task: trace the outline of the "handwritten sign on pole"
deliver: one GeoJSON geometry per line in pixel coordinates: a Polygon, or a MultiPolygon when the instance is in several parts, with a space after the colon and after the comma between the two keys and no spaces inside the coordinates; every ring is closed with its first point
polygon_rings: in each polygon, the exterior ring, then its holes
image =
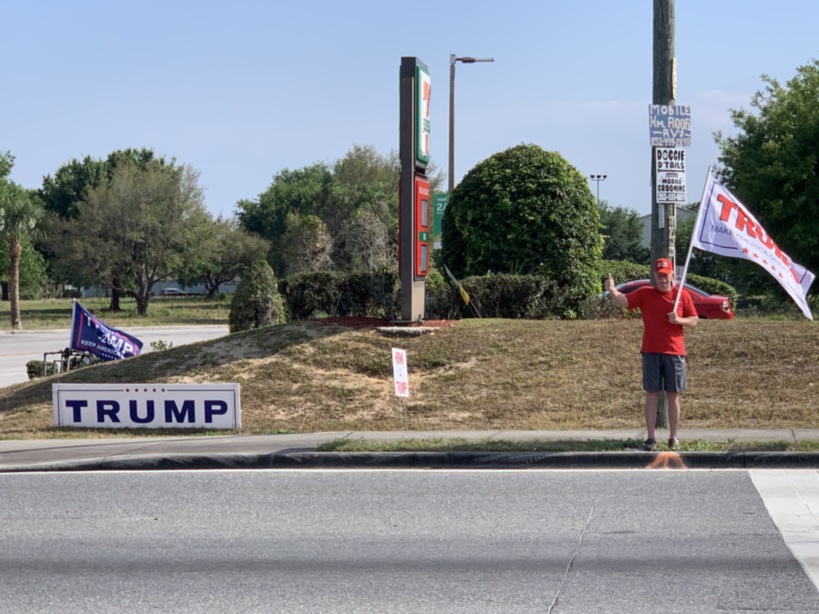
{"type": "Polygon", "coordinates": [[[650,143],[652,147],[691,147],[691,107],[686,105],[676,105],[672,106],[653,104],[649,106],[650,143]]]}

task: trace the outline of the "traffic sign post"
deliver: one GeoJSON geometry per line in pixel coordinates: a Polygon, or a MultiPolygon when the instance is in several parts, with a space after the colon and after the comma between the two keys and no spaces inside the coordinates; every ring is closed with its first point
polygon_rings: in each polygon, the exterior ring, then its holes
{"type": "Polygon", "coordinates": [[[442,218],[448,202],[449,194],[447,193],[433,193],[433,239],[434,237],[433,249],[441,249],[442,218]]]}

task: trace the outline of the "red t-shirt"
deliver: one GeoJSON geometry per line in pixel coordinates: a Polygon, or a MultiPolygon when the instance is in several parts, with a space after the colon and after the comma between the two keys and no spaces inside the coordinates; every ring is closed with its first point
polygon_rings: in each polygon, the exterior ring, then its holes
{"type": "MultiPolygon", "coordinates": [[[[683,332],[683,326],[678,324],[671,324],[668,320],[668,314],[672,312],[677,290],[675,286],[670,292],[662,292],[652,286],[647,286],[638,289],[626,295],[629,310],[640,308],[644,326],[641,353],[656,353],[678,355],[685,355],[685,350],[683,332]]],[[[684,317],[696,315],[692,299],[688,291],[683,289],[677,311],[678,315],[684,317]]]]}

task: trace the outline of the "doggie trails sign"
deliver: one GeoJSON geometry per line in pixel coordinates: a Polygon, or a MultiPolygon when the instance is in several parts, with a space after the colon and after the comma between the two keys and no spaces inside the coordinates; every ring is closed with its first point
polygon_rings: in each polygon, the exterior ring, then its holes
{"type": "Polygon", "coordinates": [[[180,428],[237,429],[241,427],[241,415],[239,383],[215,384],[52,384],[54,427],[118,428],[180,428]]]}

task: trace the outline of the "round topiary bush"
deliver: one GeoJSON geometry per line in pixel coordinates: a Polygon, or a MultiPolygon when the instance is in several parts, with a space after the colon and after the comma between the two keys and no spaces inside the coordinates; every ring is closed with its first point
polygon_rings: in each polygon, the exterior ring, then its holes
{"type": "Polygon", "coordinates": [[[270,265],[263,259],[253,264],[238,284],[232,299],[229,317],[229,329],[231,333],[258,328],[278,323],[281,319],[283,308],[282,300],[278,290],[276,277],[270,265]]]}
{"type": "Polygon", "coordinates": [[[459,277],[484,275],[488,272],[542,275],[561,295],[560,315],[572,316],[589,297],[599,292],[598,272],[602,255],[602,242],[598,209],[586,177],[573,167],[558,152],[548,152],[535,145],[520,145],[494,155],[480,163],[466,175],[450,197],[442,223],[442,254],[444,262],[459,277]]]}

